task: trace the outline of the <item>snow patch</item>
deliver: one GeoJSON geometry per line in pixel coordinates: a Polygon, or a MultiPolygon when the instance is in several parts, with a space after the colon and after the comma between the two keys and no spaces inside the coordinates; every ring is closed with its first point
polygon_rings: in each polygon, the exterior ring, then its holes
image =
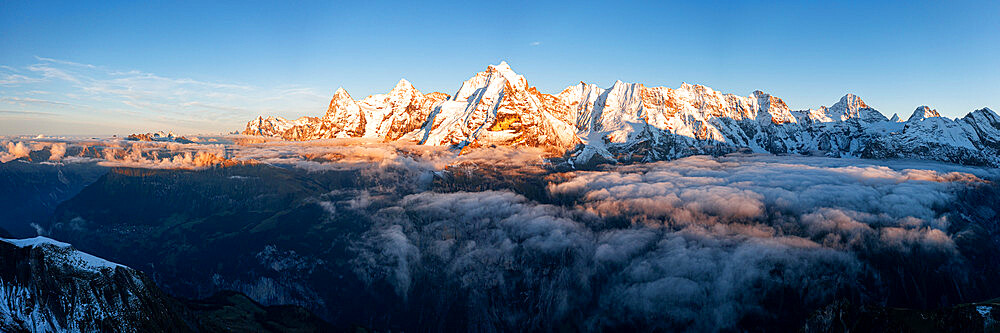
{"type": "Polygon", "coordinates": [[[52,258],[70,265],[89,271],[95,271],[103,269],[114,269],[118,267],[126,268],[128,267],[77,250],[67,243],[58,241],[42,236],[24,239],[8,239],[0,238],[0,240],[21,248],[35,247],[52,251],[52,258]]]}

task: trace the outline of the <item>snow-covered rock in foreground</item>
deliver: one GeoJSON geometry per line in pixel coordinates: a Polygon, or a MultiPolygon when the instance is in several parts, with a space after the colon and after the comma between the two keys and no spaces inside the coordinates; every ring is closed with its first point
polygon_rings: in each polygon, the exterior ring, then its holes
{"type": "Polygon", "coordinates": [[[77,250],[68,244],[43,237],[26,239],[0,239],[0,332],[255,332],[328,332],[334,329],[304,308],[293,306],[263,306],[240,293],[224,291],[202,300],[176,299],[164,293],[140,272],[77,250]]]}
{"type": "Polygon", "coordinates": [[[165,297],[142,275],[131,269],[76,250],[67,244],[42,237],[18,240],[0,239],[0,331],[9,332],[25,331],[30,332],[92,332],[115,331],[120,332],[139,331],[144,328],[161,327],[165,330],[178,330],[186,327],[179,315],[167,310],[170,306],[164,303],[165,297]]]}
{"type": "Polygon", "coordinates": [[[462,83],[453,98],[441,93],[422,94],[404,79],[389,92],[355,101],[344,89],[337,90],[324,117],[304,117],[291,121],[278,117],[260,117],[248,123],[242,134],[280,137],[287,140],[363,137],[389,141],[400,140],[429,145],[447,145],[465,150],[494,145],[540,147],[557,156],[566,156],[570,165],[610,162],[622,163],[671,159],[698,154],[715,154],[739,151],[782,154],[819,154],[834,157],[893,158],[920,158],[967,164],[999,166],[1000,118],[990,109],[977,110],[958,120],[944,118],[928,107],[919,107],[905,123],[896,115],[889,119],[855,95],[847,94],[831,106],[808,110],[792,110],[779,98],[760,91],[744,96],[722,93],[701,85],[682,84],[679,88],[653,87],[618,81],[606,89],[582,82],[553,95],[539,92],[505,63],[491,66],[462,83]]]}
{"type": "Polygon", "coordinates": [[[70,244],[58,241],[38,235],[37,237],[25,239],[4,239],[0,238],[0,241],[9,243],[21,248],[31,248],[36,247],[46,250],[48,259],[73,266],[83,270],[88,270],[94,272],[98,272],[103,269],[113,270],[116,268],[125,268],[127,267],[73,249],[70,244]]]}

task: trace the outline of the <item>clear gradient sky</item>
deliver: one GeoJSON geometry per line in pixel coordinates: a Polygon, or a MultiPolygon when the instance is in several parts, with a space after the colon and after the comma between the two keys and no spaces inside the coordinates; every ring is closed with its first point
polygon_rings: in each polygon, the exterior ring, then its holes
{"type": "Polygon", "coordinates": [[[534,1],[448,2],[237,2],[210,5],[203,1],[179,2],[98,1],[92,2],[0,1],[0,135],[43,134],[125,134],[138,131],[171,130],[180,133],[205,133],[238,130],[259,113],[293,117],[322,114],[334,90],[343,86],[355,99],[389,90],[402,77],[424,92],[441,91],[452,95],[464,79],[503,59],[542,91],[554,93],[581,80],[607,87],[617,80],[677,88],[682,82],[704,84],[722,92],[747,95],[758,88],[784,99],[794,110],[834,104],[844,93],[853,92],[888,116],[898,112],[904,119],[919,105],[929,105],[952,118],[985,106],[1000,110],[1000,2],[934,1],[925,2],[815,1],[795,2],[753,1],[727,2],[700,1],[633,3],[598,2],[538,3],[534,1]]]}

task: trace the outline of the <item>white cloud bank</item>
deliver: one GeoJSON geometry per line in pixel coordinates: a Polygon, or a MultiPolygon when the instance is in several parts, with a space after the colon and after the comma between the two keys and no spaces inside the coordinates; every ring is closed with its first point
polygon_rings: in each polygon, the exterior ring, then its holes
{"type": "MultiPolygon", "coordinates": [[[[235,160],[316,171],[357,170],[363,187],[335,191],[315,201],[333,220],[346,212],[367,222],[351,244],[350,264],[356,276],[370,288],[386,285],[411,309],[442,301],[466,311],[468,330],[549,330],[566,323],[579,323],[581,329],[648,327],[670,331],[715,331],[735,328],[747,318],[769,323],[808,311],[840,297],[882,299],[908,305],[920,299],[957,301],[961,295],[983,289],[980,279],[994,277],[994,266],[972,260],[962,244],[970,239],[1000,239],[999,233],[970,224],[968,215],[997,217],[995,196],[972,202],[960,201],[964,192],[995,185],[1000,170],[928,162],[734,155],[723,157],[696,156],[668,162],[606,167],[597,171],[554,172],[543,167],[540,152],[502,148],[462,156],[446,148],[351,140],[288,142],[241,136],[199,139],[191,144],[113,140],[49,141],[45,139],[4,142],[4,154],[23,155],[47,147],[62,163],[95,162],[108,166],[199,169],[235,160]],[[519,184],[509,183],[511,190],[485,190],[480,178],[499,172],[501,182],[533,177],[543,194],[533,200],[519,184]],[[465,178],[443,177],[451,172],[465,178]]],[[[998,250],[977,248],[990,256],[998,250]]]]}
{"type": "MultiPolygon", "coordinates": [[[[939,271],[919,279],[947,279],[957,285],[968,282],[970,270],[956,243],[956,233],[947,210],[961,192],[998,178],[997,171],[932,163],[853,161],[803,157],[730,156],[721,158],[694,157],[668,162],[612,167],[604,171],[572,172],[550,176],[549,192],[556,204],[543,204],[508,191],[461,192],[451,193],[423,192],[364,207],[376,225],[354,244],[356,274],[370,284],[382,280],[392,285],[399,296],[414,302],[415,289],[459,290],[473,330],[501,328],[543,330],[568,322],[582,322],[586,330],[636,325],[671,331],[714,331],[736,327],[747,315],[767,321],[811,309],[866,287],[867,297],[887,297],[905,288],[891,278],[867,275],[874,271],[900,269],[908,274],[919,268],[939,271]],[[776,308],[775,298],[787,303],[786,308],[776,308]],[[897,259],[899,266],[876,261],[897,259]]],[[[899,295],[897,301],[913,301],[899,295]]]]}

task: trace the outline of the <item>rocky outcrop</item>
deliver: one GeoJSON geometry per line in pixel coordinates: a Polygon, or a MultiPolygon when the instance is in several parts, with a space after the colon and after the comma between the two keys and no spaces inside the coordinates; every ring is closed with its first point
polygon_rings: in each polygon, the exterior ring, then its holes
{"type": "Polygon", "coordinates": [[[76,250],[68,244],[43,237],[26,239],[0,239],[0,331],[7,332],[218,332],[241,331],[272,332],[308,332],[329,330],[330,326],[302,308],[293,306],[264,307],[244,295],[233,292],[224,292],[203,300],[179,300],[165,294],[141,272],[76,250]]]}

